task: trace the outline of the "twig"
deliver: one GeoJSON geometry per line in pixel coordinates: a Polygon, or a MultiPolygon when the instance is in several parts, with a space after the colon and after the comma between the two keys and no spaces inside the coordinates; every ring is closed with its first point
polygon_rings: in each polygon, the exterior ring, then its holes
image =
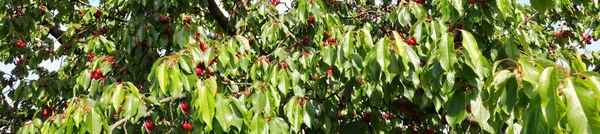
{"type": "Polygon", "coordinates": [[[128,120],[128,118],[124,118],[120,120],[111,125],[109,130],[112,132],[116,127],[124,123],[128,120]]]}
{"type": "MultiPolygon", "coordinates": [[[[120,120],[111,125],[110,126],[110,130],[111,132],[118,126],[124,123],[129,119],[126,118],[124,118],[120,120]]],[[[171,102],[173,100],[172,97],[169,97],[162,99],[158,102],[163,103],[171,102]]],[[[144,114],[144,117],[148,117],[150,114],[150,112],[148,112],[144,114]]],[[[177,99],[181,99],[185,97],[183,96],[182,96],[177,99]]],[[[151,111],[150,109],[149,111],[151,111]]]]}
{"type": "MultiPolygon", "coordinates": [[[[292,33],[288,30],[284,31],[286,32],[286,34],[294,39],[294,41],[298,41],[297,40],[294,34],[292,33]]],[[[274,19],[278,22],[280,22],[277,17],[278,16],[276,16],[271,12],[267,13],[274,19]]]]}
{"type": "Polygon", "coordinates": [[[222,82],[222,84],[229,85],[252,85],[252,83],[234,83],[228,82],[230,83],[226,82],[222,82]]]}

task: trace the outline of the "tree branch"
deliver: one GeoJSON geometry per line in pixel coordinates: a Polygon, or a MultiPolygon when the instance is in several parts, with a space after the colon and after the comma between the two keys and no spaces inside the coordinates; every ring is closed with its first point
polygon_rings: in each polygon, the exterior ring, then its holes
{"type": "Polygon", "coordinates": [[[128,118],[124,118],[116,122],[110,126],[110,131],[112,132],[115,128],[124,123],[128,120],[128,118]]]}
{"type": "Polygon", "coordinates": [[[208,8],[210,13],[217,21],[226,32],[230,35],[235,35],[237,34],[237,30],[235,28],[229,27],[230,16],[229,13],[228,13],[217,4],[217,0],[208,0],[208,8]]]}
{"type": "MultiPolygon", "coordinates": [[[[128,119],[129,118],[124,118],[120,120],[111,125],[110,125],[109,129],[111,133],[114,129],[120,125],[121,125],[127,121],[128,119]]],[[[162,104],[163,103],[167,103],[172,101],[173,99],[172,97],[168,97],[163,99],[162,98],[159,102],[162,104]]],[[[146,112],[148,113],[145,113],[143,117],[144,117],[144,118],[149,116],[150,114],[150,112],[146,112]]],[[[183,96],[182,96],[177,99],[181,99],[185,97],[183,96]]]]}
{"type": "Polygon", "coordinates": [[[600,65],[596,65],[596,66],[592,71],[600,73],[600,65]]]}

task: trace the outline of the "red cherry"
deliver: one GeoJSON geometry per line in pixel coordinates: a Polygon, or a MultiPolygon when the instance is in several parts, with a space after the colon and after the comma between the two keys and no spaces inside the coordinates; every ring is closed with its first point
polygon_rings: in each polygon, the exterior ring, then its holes
{"type": "Polygon", "coordinates": [[[344,116],[342,114],[338,114],[338,120],[344,120],[344,116]]]}
{"type": "Polygon", "coordinates": [[[302,106],[304,105],[304,101],[301,99],[300,98],[297,102],[297,105],[298,103],[301,107],[302,106]]]}
{"type": "Polygon", "coordinates": [[[40,76],[40,77],[44,77],[45,75],[45,73],[41,73],[40,76]]]}
{"type": "Polygon", "coordinates": [[[218,59],[216,54],[215,53],[213,60],[210,61],[208,66],[212,66],[216,61],[218,59]]]}
{"type": "Polygon", "coordinates": [[[192,125],[188,123],[184,123],[182,126],[184,130],[189,131],[192,129],[192,125]]]}
{"type": "Polygon", "coordinates": [[[62,114],[62,119],[66,119],[64,118],[66,117],[64,111],[62,114]]]}
{"type": "Polygon", "coordinates": [[[122,111],[122,109],[120,109],[114,114],[114,118],[117,118],[122,111]]]}
{"type": "Polygon", "coordinates": [[[214,76],[215,72],[209,72],[208,75],[213,76],[214,76]]]}
{"type": "Polygon", "coordinates": [[[46,108],[43,108],[42,111],[43,118],[47,118],[48,114],[48,112],[46,108]]]}
{"type": "Polygon", "coordinates": [[[270,61],[268,57],[266,59],[265,57],[265,62],[268,64],[270,64],[270,61]]]}
{"type": "Polygon", "coordinates": [[[346,106],[341,102],[340,101],[337,105],[339,109],[346,109],[346,106]]]}
{"type": "Polygon", "coordinates": [[[24,40],[20,39],[19,39],[16,44],[17,47],[23,47],[27,45],[22,41],[24,40]]]}
{"type": "Polygon", "coordinates": [[[314,22],[314,16],[309,16],[308,21],[308,23],[313,24],[314,22]]]}
{"type": "Polygon", "coordinates": [[[471,4],[475,4],[475,0],[469,0],[470,5],[471,4]]]}
{"type": "Polygon", "coordinates": [[[304,44],[308,44],[309,41],[308,36],[307,38],[306,36],[302,38],[301,42],[304,44]]]}
{"type": "Polygon", "coordinates": [[[333,72],[333,67],[329,67],[327,71],[327,74],[332,74],[333,72]]]}
{"type": "Polygon", "coordinates": [[[253,44],[254,42],[255,41],[251,39],[249,40],[248,41],[249,44],[253,44]]]}
{"type": "Polygon", "coordinates": [[[278,0],[272,0],[271,3],[271,5],[276,6],[281,2],[278,0]]]}
{"type": "Polygon", "coordinates": [[[185,112],[188,112],[189,111],[189,107],[184,103],[181,103],[180,106],[181,110],[185,112]]]}
{"type": "Polygon", "coordinates": [[[95,73],[97,76],[97,78],[102,78],[103,76],[102,71],[98,69],[98,70],[95,71],[95,73]]]}
{"type": "Polygon", "coordinates": [[[462,24],[457,24],[456,28],[461,30],[465,29],[464,28],[462,24]]]}
{"type": "Polygon", "coordinates": [[[383,118],[390,119],[392,118],[392,114],[388,113],[385,113],[383,116],[385,117],[383,118]]]}
{"type": "Polygon", "coordinates": [[[466,106],[466,109],[468,113],[471,113],[471,108],[468,106],[466,106]]]}
{"type": "Polygon", "coordinates": [[[97,76],[95,72],[93,71],[91,71],[90,74],[90,78],[95,79],[97,78],[97,76]]]}
{"type": "Polygon", "coordinates": [[[288,68],[288,64],[286,63],[284,63],[283,66],[284,69],[287,69],[288,68]]]}
{"type": "Polygon", "coordinates": [[[363,112],[362,116],[363,117],[359,120],[364,123],[368,123],[370,120],[370,112],[363,112]]]}
{"type": "Polygon", "coordinates": [[[200,33],[196,32],[194,36],[195,39],[198,39],[200,35],[200,33]]]}
{"type": "Polygon", "coordinates": [[[318,76],[316,75],[315,76],[314,74],[313,79],[315,82],[318,78],[318,76]]]}
{"type": "Polygon", "coordinates": [[[146,121],[145,124],[146,129],[149,129],[147,130],[152,131],[155,127],[155,125],[148,121],[146,121]]]}

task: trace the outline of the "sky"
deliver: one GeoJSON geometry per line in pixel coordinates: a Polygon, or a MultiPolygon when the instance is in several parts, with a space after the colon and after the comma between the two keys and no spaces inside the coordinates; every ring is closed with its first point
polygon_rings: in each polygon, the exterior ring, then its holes
{"type": "MultiPolygon", "coordinates": [[[[59,69],[61,62],[62,58],[58,60],[53,61],[55,62],[48,61],[44,61],[39,65],[49,70],[50,71],[55,71],[59,69]]],[[[0,62],[0,71],[6,72],[10,72],[15,66],[14,64],[1,64],[0,62]]],[[[597,41],[592,43],[592,45],[589,45],[587,49],[589,51],[596,51],[600,49],[600,42],[597,41]]],[[[282,4],[280,4],[277,8],[281,11],[279,12],[284,12],[287,8],[282,4]]],[[[90,0],[90,4],[95,6],[99,5],[99,1],[97,0],[90,0]]],[[[39,78],[38,75],[28,75],[30,76],[26,78],[28,79],[35,79],[39,78]]],[[[530,5],[529,0],[519,0],[519,2],[525,4],[530,5]]],[[[286,3],[291,6],[291,0],[281,0],[282,3],[286,3]]],[[[61,26],[61,29],[65,30],[65,26],[61,26]]],[[[59,45],[55,45],[55,49],[57,49],[59,45]]],[[[57,41],[55,44],[59,44],[57,41]]],[[[579,52],[583,52],[585,51],[581,51],[579,52]]]]}

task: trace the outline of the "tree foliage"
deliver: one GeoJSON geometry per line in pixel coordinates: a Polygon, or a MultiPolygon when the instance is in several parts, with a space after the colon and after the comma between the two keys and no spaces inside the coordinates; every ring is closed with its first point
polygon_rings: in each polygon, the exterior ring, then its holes
{"type": "Polygon", "coordinates": [[[288,4],[277,1],[151,0],[101,0],[98,6],[90,5],[88,0],[1,0],[0,5],[0,60],[6,64],[14,63],[16,67],[10,72],[1,72],[3,90],[0,112],[0,129],[6,133],[146,133],[151,132],[182,133],[295,133],[299,132],[326,133],[403,133],[407,132],[430,133],[454,132],[517,133],[600,133],[600,73],[600,52],[582,51],[600,36],[600,25],[598,0],[531,0],[531,6],[519,4],[516,0],[384,0],[380,3],[373,0],[338,1],[298,0],[288,4]],[[43,60],[63,60],[59,70],[51,71],[39,66],[43,60]],[[30,75],[39,75],[39,79],[24,79],[30,75]],[[285,12],[277,10],[276,6],[288,8],[285,12]]]}

